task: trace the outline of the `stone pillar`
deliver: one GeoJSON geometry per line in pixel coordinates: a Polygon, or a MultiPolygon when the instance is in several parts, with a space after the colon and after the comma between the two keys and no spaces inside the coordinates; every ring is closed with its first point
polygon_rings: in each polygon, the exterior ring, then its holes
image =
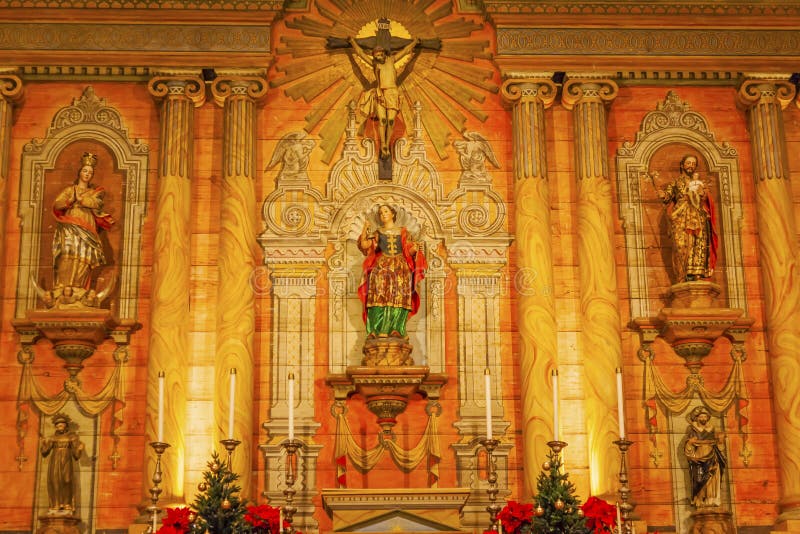
{"type": "MultiPolygon", "coordinates": [[[[204,102],[205,84],[196,71],[176,72],[157,73],[150,81],[148,88],[152,96],[161,103],[160,118],[159,183],[156,205],[152,281],[150,342],[148,363],[146,436],[148,442],[157,440],[158,374],[165,372],[164,433],[163,440],[172,447],[162,458],[163,477],[161,503],[184,503],[184,478],[186,449],[189,445],[186,440],[187,369],[190,363],[189,350],[190,252],[191,175],[192,171],[194,109],[204,102]]],[[[149,449],[145,466],[145,480],[151,479],[155,463],[154,453],[149,449]]],[[[150,494],[145,486],[144,493],[147,499],[150,494]]]]}
{"type": "Polygon", "coordinates": [[[219,279],[217,307],[217,348],[215,364],[215,441],[227,439],[230,370],[236,368],[234,439],[241,441],[233,456],[233,470],[239,474],[243,497],[250,498],[254,496],[251,485],[252,473],[254,372],[255,296],[253,281],[256,266],[257,232],[255,219],[257,212],[254,181],[256,177],[256,102],[266,94],[267,86],[263,73],[218,71],[211,88],[215,101],[224,108],[223,129],[222,190],[220,204],[220,231],[218,261],[219,279]]]}
{"type": "Polygon", "coordinates": [[[618,484],[619,452],[613,441],[618,439],[618,425],[615,417],[617,404],[615,370],[622,362],[621,327],[617,289],[615,251],[613,236],[614,220],[611,186],[608,169],[608,147],[606,129],[606,106],[616,97],[618,90],[616,83],[609,79],[569,74],[562,91],[562,104],[573,112],[576,175],[578,180],[577,226],[581,319],[580,351],[588,365],[583,365],[585,396],[585,415],[590,474],[591,494],[609,499],[614,496],[618,484]]]}
{"type": "Polygon", "coordinates": [[[553,412],[550,373],[557,360],[557,330],[553,284],[550,208],[547,176],[544,110],[552,104],[556,95],[556,87],[549,77],[508,79],[502,86],[502,95],[512,108],[512,122],[515,188],[516,245],[518,256],[518,270],[513,281],[518,295],[518,324],[520,339],[520,390],[522,410],[524,485],[522,498],[529,498],[534,494],[539,467],[549,451],[547,444],[553,438],[552,419],[553,412]]]}
{"type": "MultiPolygon", "coordinates": [[[[5,261],[5,230],[7,214],[7,192],[9,167],[12,118],[13,106],[22,96],[23,85],[21,79],[16,75],[17,69],[0,68],[0,276],[3,276],[5,261]]],[[[0,297],[5,297],[5,283],[0,297]]],[[[8,288],[12,293],[14,288],[8,288]]]]}
{"type": "Polygon", "coordinates": [[[787,81],[788,76],[781,78],[776,77],[744,80],[738,91],[738,104],[747,110],[755,181],[759,248],[762,270],[762,283],[765,302],[766,335],[771,364],[775,422],[778,441],[778,462],[781,478],[780,522],[800,519],[800,405],[797,401],[797,392],[800,387],[800,324],[797,320],[797,311],[800,307],[800,266],[798,262],[797,233],[793,209],[782,111],[795,95],[795,87],[787,81]]]}

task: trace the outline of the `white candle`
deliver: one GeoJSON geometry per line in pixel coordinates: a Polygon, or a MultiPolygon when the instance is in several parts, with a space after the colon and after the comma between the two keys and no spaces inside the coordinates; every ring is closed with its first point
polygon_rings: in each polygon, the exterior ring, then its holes
{"type": "Polygon", "coordinates": [[[287,399],[288,407],[288,436],[289,440],[294,440],[294,397],[295,381],[295,377],[293,373],[289,373],[288,378],[288,401],[287,399]]]}
{"type": "Polygon", "coordinates": [[[620,439],[625,439],[626,436],[625,429],[624,402],[622,384],[622,369],[617,367],[616,372],[617,400],[618,400],[618,417],[619,433],[620,439]]]}
{"type": "Polygon", "coordinates": [[[158,409],[157,432],[157,442],[163,442],[164,420],[164,393],[165,375],[164,371],[160,371],[158,375],[158,409]]]}
{"type": "Polygon", "coordinates": [[[559,441],[559,403],[558,380],[558,371],[553,369],[552,374],[553,406],[553,441],[559,441]]]}
{"type": "Polygon", "coordinates": [[[616,504],[617,525],[617,532],[621,534],[622,530],[622,524],[620,508],[618,501],[616,504]]]}
{"type": "Polygon", "coordinates": [[[485,412],[486,424],[486,434],[487,440],[493,439],[492,426],[492,410],[491,387],[491,380],[490,369],[487,367],[484,374],[485,396],[485,402],[486,408],[485,412]]]}
{"type": "Polygon", "coordinates": [[[235,400],[236,372],[236,368],[232,368],[230,371],[229,402],[228,427],[228,439],[233,440],[234,438],[234,422],[235,400]]]}

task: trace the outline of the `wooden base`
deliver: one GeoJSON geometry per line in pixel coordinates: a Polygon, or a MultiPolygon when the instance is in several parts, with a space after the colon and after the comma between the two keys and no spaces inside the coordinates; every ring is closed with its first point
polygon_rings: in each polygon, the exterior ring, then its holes
{"type": "Polygon", "coordinates": [[[699,509],[691,514],[693,522],[690,534],[734,534],[736,530],[733,524],[731,513],[717,508],[711,508],[707,509],[699,509]]]}
{"type": "Polygon", "coordinates": [[[35,534],[81,534],[80,526],[80,518],[72,516],[43,515],[39,517],[39,526],[35,534]]]}

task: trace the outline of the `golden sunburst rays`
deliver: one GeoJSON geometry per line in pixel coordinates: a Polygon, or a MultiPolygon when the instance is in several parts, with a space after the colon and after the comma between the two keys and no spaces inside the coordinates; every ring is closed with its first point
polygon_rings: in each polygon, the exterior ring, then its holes
{"type": "Polygon", "coordinates": [[[455,133],[464,133],[469,114],[483,122],[489,116],[479,108],[489,93],[496,93],[499,87],[494,83],[488,39],[477,39],[472,35],[483,28],[480,24],[454,14],[451,0],[318,0],[311,12],[286,19],[286,35],[281,36],[276,50],[278,75],[270,82],[273,87],[282,87],[288,97],[311,104],[311,111],[304,117],[306,132],[318,132],[324,163],[329,163],[344,134],[350,102],[355,101],[375,81],[371,69],[347,48],[330,49],[325,46],[329,37],[344,39],[350,36],[361,38],[375,36],[377,19],[388,18],[391,22],[390,33],[395,37],[440,41],[442,46],[437,50],[423,48],[407,61],[398,63],[402,117],[408,129],[411,121],[414,102],[422,103],[421,122],[439,158],[445,158],[449,138],[455,133]]]}

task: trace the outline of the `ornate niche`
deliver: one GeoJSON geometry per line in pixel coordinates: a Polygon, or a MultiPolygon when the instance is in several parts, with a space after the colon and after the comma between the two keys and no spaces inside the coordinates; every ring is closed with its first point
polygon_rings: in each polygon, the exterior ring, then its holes
{"type": "MultiPolygon", "coordinates": [[[[119,111],[97,96],[89,85],[80,97],[56,113],[43,139],[34,139],[23,148],[21,168],[19,214],[21,221],[21,237],[15,317],[12,321],[22,345],[18,358],[23,368],[19,393],[18,440],[20,465],[26,460],[24,439],[27,433],[28,412],[34,409],[40,416],[39,436],[45,434],[47,419],[59,412],[67,413],[77,425],[88,444],[87,451],[99,450],[100,416],[107,410],[111,411],[113,450],[109,459],[113,470],[119,459],[116,430],[121,426],[122,372],[131,335],[140,325],[136,322],[142,227],[145,210],[149,146],[130,139],[119,111]],[[78,176],[88,168],[93,172],[87,190],[95,224],[101,217],[114,231],[94,233],[92,262],[101,257],[88,273],[81,266],[54,272],[55,254],[68,259],[87,238],[59,238],[58,252],[52,244],[61,231],[54,214],[54,202],[81,180],[78,176]],[[37,382],[33,367],[39,339],[47,339],[54,353],[64,361],[67,374],[62,390],[52,395],[37,382]],[[85,390],[79,376],[84,360],[92,356],[99,345],[109,338],[114,341],[114,371],[97,393],[85,390]],[[61,277],[66,272],[80,273],[68,276],[68,283],[61,277]],[[102,210],[97,207],[97,198],[102,198],[102,210]]],[[[73,515],[91,528],[96,465],[90,461],[82,479],[81,502],[73,515]]],[[[70,216],[65,218],[77,236],[84,236],[80,220],[70,216]]],[[[47,512],[41,509],[45,484],[37,483],[37,512],[47,512]]],[[[78,201],[74,193],[69,205],[76,205],[78,201]]]]}
{"type": "MultiPolygon", "coordinates": [[[[686,467],[681,431],[686,428],[685,415],[694,408],[704,407],[718,428],[724,428],[727,413],[732,412],[742,438],[741,458],[748,465],[750,453],[746,430],[748,397],[742,364],[746,358],[744,343],[753,320],[746,315],[747,310],[741,235],[742,195],[736,150],[726,143],[717,142],[704,117],[671,91],[656,109],[646,115],[633,143],[627,142],[617,152],[618,188],[620,192],[620,210],[627,246],[632,325],[640,333],[641,345],[638,355],[645,369],[645,409],[652,443],[650,457],[657,467],[663,454],[657,438],[660,417],[666,419],[676,517],[683,526],[707,524],[710,516],[693,512],[687,503],[686,467]],[[669,265],[673,244],[667,237],[665,211],[658,194],[680,172],[678,163],[684,155],[693,155],[698,163],[698,171],[716,194],[717,231],[720,243],[719,252],[722,262],[710,280],[676,280],[669,265]],[[716,391],[706,386],[703,374],[703,361],[711,352],[721,337],[729,341],[732,364],[726,382],[716,391]],[[688,370],[685,388],[673,392],[659,370],[655,360],[657,343],[663,343],[683,359],[688,370]]],[[[733,499],[730,479],[727,474],[722,484],[722,501],[715,511],[714,519],[723,530],[732,526],[730,508],[733,499]]]]}
{"type": "MultiPolygon", "coordinates": [[[[267,196],[263,210],[266,229],[260,237],[270,275],[273,298],[273,364],[271,421],[263,425],[269,434],[268,443],[262,446],[267,462],[267,473],[280,466],[280,443],[287,433],[286,373],[300,374],[300,396],[295,401],[296,433],[312,456],[316,456],[312,439],[317,424],[314,420],[313,373],[315,337],[324,335],[328,350],[328,382],[335,393],[331,413],[345,435],[346,399],[367,382],[384,378],[355,375],[348,370],[361,366],[365,337],[361,306],[356,292],[361,276],[362,255],[355,243],[367,218],[372,217],[380,204],[389,204],[397,210],[397,221],[422,245],[429,264],[421,289],[421,311],[407,323],[414,364],[428,369],[415,383],[417,393],[426,398],[430,432],[425,431],[426,451],[439,450],[435,422],[441,410],[438,404],[439,391],[445,382],[445,298],[458,298],[458,377],[446,377],[459,388],[461,447],[456,460],[476,472],[462,481],[478,498],[486,492],[477,473],[477,437],[485,432],[485,408],[482,404],[483,373],[488,358],[499,389],[502,384],[499,348],[499,309],[510,237],[504,230],[506,211],[502,198],[493,190],[487,164],[498,165],[487,141],[478,132],[469,132],[456,144],[463,170],[457,189],[445,194],[437,169],[428,159],[422,133],[421,105],[414,109],[409,138],[400,138],[394,148],[393,181],[379,180],[374,141],[357,138],[355,108],[350,108],[341,158],[332,165],[324,193],[313,187],[304,168],[309,159],[297,156],[311,151],[315,143],[302,133],[289,133],[280,141],[271,165],[281,164],[274,191],[267,196]],[[327,332],[315,332],[315,299],[324,298],[327,303],[327,332]],[[457,287],[447,285],[455,279],[457,287]]],[[[370,469],[337,443],[340,488],[346,486],[346,464],[350,463],[364,473],[370,469]]],[[[390,432],[384,432],[382,448],[408,466],[408,460],[390,432]]],[[[303,470],[301,499],[314,487],[314,459],[303,470]]],[[[504,430],[502,395],[495,391],[496,432],[504,430]]],[[[280,498],[281,480],[268,475],[268,497],[280,498]]],[[[429,465],[430,487],[436,487],[437,469],[435,461],[429,465]]],[[[508,450],[498,453],[498,462],[503,470],[508,450]]]]}

